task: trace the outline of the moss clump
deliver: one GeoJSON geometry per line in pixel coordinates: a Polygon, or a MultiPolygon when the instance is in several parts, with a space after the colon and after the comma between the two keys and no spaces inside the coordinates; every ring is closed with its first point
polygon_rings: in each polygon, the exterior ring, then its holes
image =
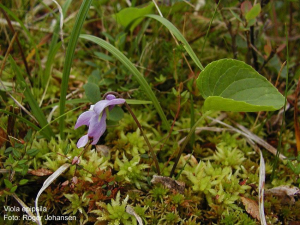
{"type": "Polygon", "coordinates": [[[145,181],[147,181],[147,179],[145,171],[146,168],[149,168],[149,165],[141,163],[140,162],[140,157],[136,155],[130,161],[123,153],[123,158],[122,162],[117,156],[115,163],[115,167],[118,171],[117,175],[119,176],[120,180],[126,181],[133,184],[138,188],[141,189],[142,187],[146,187],[145,181]]]}
{"type": "Polygon", "coordinates": [[[108,222],[109,225],[115,225],[119,224],[130,225],[136,225],[137,223],[136,219],[131,215],[126,212],[126,207],[128,203],[129,198],[128,194],[125,199],[121,202],[120,197],[120,192],[118,192],[118,193],[115,200],[113,199],[112,198],[111,203],[105,204],[102,202],[98,202],[97,205],[101,207],[101,210],[93,210],[92,212],[98,215],[97,222],[94,224],[103,224],[100,222],[104,221],[108,222]]]}

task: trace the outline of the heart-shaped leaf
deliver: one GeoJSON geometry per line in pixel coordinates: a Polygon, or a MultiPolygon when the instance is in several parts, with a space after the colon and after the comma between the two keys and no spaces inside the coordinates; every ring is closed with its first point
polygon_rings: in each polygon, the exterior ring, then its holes
{"type": "Polygon", "coordinates": [[[241,112],[272,111],[280,109],[284,104],[285,99],[269,81],[250,66],[241,61],[230,59],[223,59],[221,60],[215,61],[206,66],[204,70],[200,74],[197,80],[197,85],[203,97],[206,99],[204,103],[204,110],[217,110],[241,112]]]}
{"type": "Polygon", "coordinates": [[[89,100],[93,103],[95,103],[101,100],[101,96],[99,87],[96,84],[92,83],[86,83],[83,87],[85,91],[85,93],[88,99],[89,100]]]}
{"type": "Polygon", "coordinates": [[[119,24],[126,28],[126,29],[130,29],[130,31],[133,31],[136,26],[144,19],[139,17],[141,17],[144,16],[153,12],[154,5],[151,1],[151,3],[145,7],[141,8],[131,7],[126,8],[115,14],[113,16],[119,24]]]}
{"type": "Polygon", "coordinates": [[[124,116],[124,112],[121,107],[117,106],[115,106],[110,112],[109,110],[109,115],[108,119],[113,121],[117,121],[121,120],[124,116]]]}

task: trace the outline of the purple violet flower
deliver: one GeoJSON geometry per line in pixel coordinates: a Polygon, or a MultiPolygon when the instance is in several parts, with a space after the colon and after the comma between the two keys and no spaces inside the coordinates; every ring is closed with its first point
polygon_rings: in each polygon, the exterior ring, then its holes
{"type": "Polygon", "coordinates": [[[88,132],[88,134],[83,136],[78,140],[77,145],[78,148],[84,147],[88,142],[89,138],[93,138],[93,140],[92,144],[95,145],[106,130],[106,117],[107,117],[105,109],[106,107],[110,107],[107,109],[110,110],[116,105],[125,103],[125,99],[119,98],[118,100],[114,95],[110,94],[106,96],[105,100],[98,101],[95,105],[91,105],[90,110],[83,113],[79,116],[74,128],[76,129],[81,126],[83,125],[87,125],[89,127],[88,132]]]}

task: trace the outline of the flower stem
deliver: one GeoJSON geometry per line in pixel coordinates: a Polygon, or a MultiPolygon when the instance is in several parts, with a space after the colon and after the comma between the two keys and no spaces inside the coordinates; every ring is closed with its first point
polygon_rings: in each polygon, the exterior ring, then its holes
{"type": "Polygon", "coordinates": [[[200,118],[193,126],[190,130],[183,143],[180,149],[174,164],[171,171],[170,176],[171,177],[173,176],[178,163],[181,156],[184,150],[190,139],[194,133],[195,130],[201,121],[205,119],[211,112],[212,111],[208,111],[204,113],[200,118]]]}
{"type": "MultiPolygon", "coordinates": [[[[131,109],[129,105],[125,102],[124,104],[126,107],[129,113],[130,113],[134,120],[141,132],[148,147],[151,154],[151,156],[155,164],[155,165],[158,175],[160,175],[160,170],[158,160],[154,152],[153,148],[152,148],[148,139],[146,135],[145,135],[141,125],[138,120],[137,118],[131,109]]],[[[115,92],[108,92],[104,94],[103,99],[105,99],[107,95],[112,94],[117,96],[121,98],[123,98],[119,93],[115,92]]]]}
{"type": "Polygon", "coordinates": [[[73,165],[78,163],[79,160],[82,155],[88,148],[92,142],[94,140],[89,140],[88,144],[87,144],[77,157],[78,157],[76,161],[72,162],[73,165]]]}

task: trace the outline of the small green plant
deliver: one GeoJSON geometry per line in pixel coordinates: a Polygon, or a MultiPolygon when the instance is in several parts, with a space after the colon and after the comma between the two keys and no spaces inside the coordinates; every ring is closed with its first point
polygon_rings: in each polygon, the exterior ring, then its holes
{"type": "Polygon", "coordinates": [[[297,158],[294,158],[294,160],[288,160],[287,163],[288,167],[296,174],[300,174],[300,153],[297,158]]]}
{"type": "Polygon", "coordinates": [[[239,199],[239,195],[245,193],[245,191],[251,188],[247,185],[242,185],[239,183],[240,177],[238,170],[234,173],[232,168],[228,166],[220,166],[219,164],[213,163],[209,161],[206,163],[202,161],[195,167],[187,166],[183,173],[185,175],[186,175],[189,181],[192,182],[192,187],[193,191],[197,193],[204,194],[208,203],[208,204],[212,205],[216,204],[221,205],[228,207],[236,208],[235,202],[239,199]]]}
{"type": "Polygon", "coordinates": [[[181,220],[179,216],[174,213],[167,213],[167,214],[163,216],[164,217],[159,220],[159,224],[166,224],[164,225],[171,224],[176,224],[180,222],[181,220]]]}
{"type": "Polygon", "coordinates": [[[237,169],[242,165],[244,160],[246,159],[244,156],[243,152],[242,152],[236,148],[232,149],[231,147],[224,146],[224,144],[222,145],[217,145],[217,150],[213,156],[206,159],[210,159],[214,160],[224,166],[229,166],[234,168],[237,169]]]}
{"type": "Polygon", "coordinates": [[[157,185],[159,186],[155,186],[150,192],[154,198],[155,200],[159,200],[159,201],[163,202],[164,197],[165,197],[168,192],[168,190],[161,185],[157,185]]]}
{"type": "Polygon", "coordinates": [[[76,194],[64,194],[64,196],[72,203],[69,205],[64,207],[64,214],[72,214],[74,215],[79,214],[81,223],[86,223],[88,219],[88,216],[85,210],[85,208],[89,203],[90,199],[87,197],[89,193],[85,191],[81,197],[76,194]],[[85,219],[83,217],[84,215],[85,219]]]}
{"type": "Polygon", "coordinates": [[[123,160],[121,161],[118,157],[118,153],[116,153],[117,159],[116,157],[115,166],[119,171],[117,174],[119,177],[133,184],[138,188],[141,189],[142,187],[146,187],[144,182],[147,181],[146,173],[143,171],[147,168],[149,168],[149,165],[145,164],[140,164],[140,157],[136,155],[129,161],[127,157],[123,153],[123,160]]]}
{"type": "Polygon", "coordinates": [[[144,140],[142,136],[140,134],[140,130],[138,129],[137,128],[136,132],[124,134],[124,132],[121,132],[120,137],[120,141],[122,141],[124,145],[130,145],[126,149],[127,154],[136,155],[140,154],[144,154],[146,151],[145,147],[144,146],[144,140]]]}
{"type": "Polygon", "coordinates": [[[244,213],[238,213],[238,214],[235,212],[229,212],[229,214],[224,216],[220,222],[220,224],[227,225],[237,225],[235,224],[242,225],[256,225],[257,223],[246,214],[244,213]]]}
{"type": "Polygon", "coordinates": [[[117,225],[121,224],[128,225],[134,224],[135,225],[137,224],[135,217],[127,213],[126,210],[127,203],[129,199],[129,198],[128,194],[125,199],[121,202],[120,197],[120,192],[118,192],[118,193],[115,200],[113,199],[112,198],[111,203],[106,204],[102,202],[99,202],[96,204],[102,208],[101,210],[97,210],[91,211],[96,214],[100,216],[97,219],[96,225],[97,224],[101,224],[101,221],[106,221],[110,225],[117,225]]]}
{"type": "Polygon", "coordinates": [[[172,201],[175,205],[179,205],[183,203],[185,198],[184,195],[178,193],[176,194],[171,197],[172,201]]]}

